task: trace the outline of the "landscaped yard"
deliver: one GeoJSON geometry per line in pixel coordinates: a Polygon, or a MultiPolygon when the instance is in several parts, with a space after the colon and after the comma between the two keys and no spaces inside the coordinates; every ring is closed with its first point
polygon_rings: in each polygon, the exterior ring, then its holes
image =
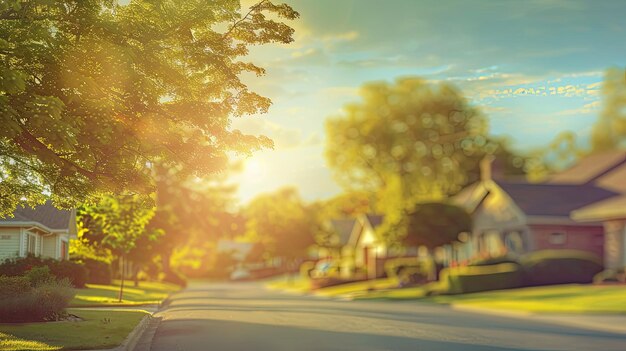
{"type": "Polygon", "coordinates": [[[535,287],[485,292],[471,294],[425,297],[426,289],[422,287],[373,292],[354,298],[379,298],[396,300],[407,299],[419,299],[424,302],[429,302],[486,308],[514,310],[541,313],[626,313],[626,286],[612,285],[584,285],[570,284],[539,287],[535,287]]]}
{"type": "Polygon", "coordinates": [[[0,350],[12,350],[16,351],[29,350],[70,350],[93,349],[103,349],[115,347],[121,344],[147,312],[139,310],[125,311],[105,310],[101,311],[68,309],[68,312],[84,319],[84,321],[76,322],[65,321],[59,322],[12,324],[0,324],[0,350]]]}
{"type": "Polygon", "coordinates": [[[74,307],[97,306],[115,306],[119,305],[128,306],[133,306],[151,304],[158,304],[163,300],[171,293],[180,289],[178,285],[160,282],[140,282],[139,287],[135,288],[132,282],[125,282],[123,298],[122,303],[118,302],[119,286],[119,281],[115,281],[113,285],[105,285],[87,284],[87,288],[77,290],[75,298],[71,301],[70,306],[74,307]]]}

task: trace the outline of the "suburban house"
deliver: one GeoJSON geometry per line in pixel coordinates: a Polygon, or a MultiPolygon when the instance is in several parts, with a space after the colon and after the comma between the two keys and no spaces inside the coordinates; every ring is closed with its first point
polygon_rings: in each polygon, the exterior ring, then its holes
{"type": "Polygon", "coordinates": [[[34,208],[26,207],[18,207],[13,213],[13,217],[0,218],[0,260],[15,257],[24,257],[30,254],[41,257],[61,260],[69,258],[69,240],[77,237],[76,218],[75,210],[62,210],[55,208],[49,201],[34,208]]]}
{"type": "Polygon", "coordinates": [[[535,184],[522,181],[506,181],[492,167],[493,159],[486,158],[481,164],[481,180],[467,187],[453,198],[454,203],[466,209],[472,215],[474,222],[472,231],[464,243],[455,245],[453,250],[448,249],[448,257],[453,261],[460,262],[479,257],[491,257],[506,254],[519,254],[531,251],[549,249],[574,249],[587,251],[604,257],[604,227],[599,221],[575,221],[569,215],[574,211],[609,199],[618,195],[617,189],[608,188],[594,182],[569,183],[556,176],[544,183],[535,184]]]}
{"type": "Polygon", "coordinates": [[[355,218],[335,219],[330,222],[333,234],[329,243],[317,249],[317,256],[321,259],[331,259],[339,262],[339,269],[341,277],[346,278],[351,278],[360,271],[364,271],[369,279],[382,276],[384,272],[382,268],[384,259],[388,257],[387,248],[385,243],[381,241],[376,233],[376,228],[382,224],[383,216],[370,214],[361,214],[355,218]]]}
{"type": "Polygon", "coordinates": [[[565,182],[580,185],[591,184],[611,190],[620,194],[618,195],[572,211],[571,217],[580,223],[595,222],[603,222],[604,230],[604,264],[606,269],[617,269],[626,267],[626,151],[615,151],[590,156],[571,168],[553,177],[550,181],[565,182]]]}

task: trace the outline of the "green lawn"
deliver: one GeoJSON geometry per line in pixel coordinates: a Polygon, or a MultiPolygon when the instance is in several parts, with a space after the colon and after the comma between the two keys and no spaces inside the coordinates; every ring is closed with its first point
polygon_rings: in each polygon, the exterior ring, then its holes
{"type": "Polygon", "coordinates": [[[266,287],[273,290],[280,290],[292,292],[306,292],[310,290],[310,280],[306,278],[301,277],[300,275],[294,276],[290,279],[283,275],[269,280],[265,284],[266,287]]]}
{"type": "Polygon", "coordinates": [[[68,312],[81,317],[85,321],[75,322],[66,321],[62,322],[32,323],[18,324],[0,324],[0,350],[11,350],[15,351],[30,350],[69,350],[104,349],[119,346],[140,321],[148,313],[140,310],[122,311],[109,310],[101,311],[68,309],[68,312]]]}
{"type": "Polygon", "coordinates": [[[370,293],[372,290],[389,289],[397,287],[398,283],[397,279],[387,278],[378,279],[344,284],[314,290],[316,295],[325,296],[356,296],[370,293]]]}
{"type": "Polygon", "coordinates": [[[77,294],[70,304],[73,307],[96,306],[115,306],[119,305],[128,306],[133,306],[151,304],[158,304],[170,294],[180,289],[177,285],[159,282],[140,282],[138,289],[133,287],[133,283],[125,284],[122,303],[118,302],[119,285],[119,281],[115,281],[113,285],[107,285],[87,284],[87,288],[76,290],[77,294]]]}
{"type": "Polygon", "coordinates": [[[461,295],[450,295],[427,297],[425,295],[428,288],[421,287],[374,292],[357,298],[378,298],[395,300],[410,299],[419,299],[424,302],[429,302],[496,309],[502,309],[542,313],[626,313],[626,286],[610,285],[605,286],[599,285],[583,285],[572,284],[568,285],[561,285],[503,290],[461,295]]]}

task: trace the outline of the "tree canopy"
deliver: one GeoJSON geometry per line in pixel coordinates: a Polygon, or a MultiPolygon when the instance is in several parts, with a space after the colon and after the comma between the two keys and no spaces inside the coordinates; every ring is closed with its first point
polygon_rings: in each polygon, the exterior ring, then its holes
{"type": "Polygon", "coordinates": [[[472,220],[470,215],[463,209],[457,206],[444,203],[425,203],[417,206],[413,213],[407,217],[405,225],[406,235],[404,239],[405,244],[412,246],[425,246],[430,249],[450,243],[457,240],[460,232],[470,232],[472,228],[472,220]]]}
{"type": "Polygon", "coordinates": [[[66,1],[31,0],[9,0],[0,3],[0,128],[0,215],[8,215],[24,198],[33,205],[50,195],[57,205],[68,205],[99,192],[124,192],[147,193],[154,189],[151,165],[156,162],[194,174],[213,172],[224,166],[226,151],[246,153],[258,148],[272,146],[267,137],[246,135],[230,128],[230,117],[266,112],[271,101],[251,91],[239,78],[244,73],[263,75],[264,69],[244,60],[250,45],[292,41],[293,29],[281,21],[295,19],[299,15],[291,7],[262,0],[249,9],[241,9],[239,1],[227,0],[208,1],[194,0],[132,0],[126,6],[112,0],[66,1]]]}
{"type": "Polygon", "coordinates": [[[305,257],[307,249],[314,243],[314,219],[308,207],[302,201],[295,188],[284,188],[272,193],[260,195],[253,199],[243,211],[246,218],[247,237],[260,243],[265,253],[272,257],[278,257],[291,259],[305,257]]]}

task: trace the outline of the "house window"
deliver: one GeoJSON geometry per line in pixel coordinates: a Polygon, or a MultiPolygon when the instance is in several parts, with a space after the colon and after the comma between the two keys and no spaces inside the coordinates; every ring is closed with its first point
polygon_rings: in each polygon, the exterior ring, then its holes
{"type": "Polygon", "coordinates": [[[567,239],[566,233],[560,232],[554,232],[550,234],[549,239],[549,243],[553,245],[562,245],[566,243],[566,239],[567,239]]]}
{"type": "Polygon", "coordinates": [[[27,253],[30,254],[35,254],[36,250],[36,236],[31,234],[27,234],[27,253]]]}

